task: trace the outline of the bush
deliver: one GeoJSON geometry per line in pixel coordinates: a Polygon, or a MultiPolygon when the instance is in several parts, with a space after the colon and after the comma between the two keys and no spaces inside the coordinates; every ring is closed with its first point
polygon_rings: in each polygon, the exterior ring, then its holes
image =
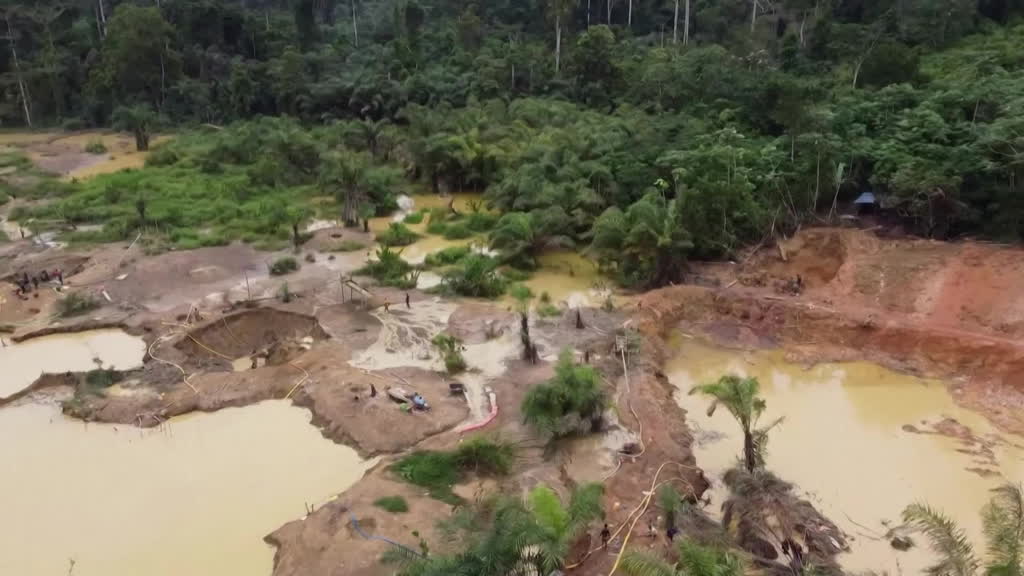
{"type": "Polygon", "coordinates": [[[450,215],[450,211],[446,208],[432,208],[429,214],[429,220],[427,228],[427,233],[438,235],[443,235],[447,227],[448,219],[450,215]]]}
{"type": "Polygon", "coordinates": [[[168,146],[160,146],[150,152],[145,161],[146,167],[154,167],[169,166],[177,163],[180,159],[180,155],[172,148],[168,146]]]}
{"type": "Polygon", "coordinates": [[[89,140],[89,141],[85,146],[84,151],[87,153],[97,155],[104,154],[108,151],[102,139],[97,137],[89,140]]]}
{"type": "Polygon", "coordinates": [[[458,263],[472,252],[471,248],[467,246],[452,246],[430,254],[425,259],[424,264],[428,267],[433,267],[454,265],[458,263]]]}
{"type": "Polygon", "coordinates": [[[405,481],[427,489],[431,497],[455,505],[461,503],[461,499],[451,491],[452,486],[459,482],[467,471],[487,475],[507,475],[514,466],[516,455],[516,448],[510,444],[481,437],[475,437],[464,442],[453,451],[419,451],[411,453],[392,465],[390,469],[405,481]]]}
{"type": "Polygon", "coordinates": [[[535,296],[532,291],[528,286],[521,284],[513,284],[508,291],[509,295],[516,300],[522,302],[527,302],[535,296]]]}
{"type": "Polygon", "coordinates": [[[357,273],[367,275],[373,278],[383,285],[407,289],[415,288],[415,280],[416,272],[412,266],[401,257],[401,251],[394,251],[388,246],[381,246],[376,252],[376,259],[368,261],[364,267],[357,271],[357,273]]]}
{"type": "Polygon", "coordinates": [[[274,276],[286,275],[299,269],[299,263],[294,257],[286,256],[277,259],[268,266],[269,273],[274,276]]]}
{"type": "Polygon", "coordinates": [[[86,373],[85,382],[90,391],[105,389],[123,380],[123,375],[115,370],[97,369],[86,373]]]}
{"type": "Polygon", "coordinates": [[[462,296],[489,298],[496,298],[502,295],[505,289],[504,279],[496,273],[497,262],[492,258],[478,254],[469,254],[458,265],[450,268],[443,273],[442,280],[445,288],[449,291],[462,296]]]}
{"type": "Polygon", "coordinates": [[[58,314],[62,317],[71,317],[81,315],[100,307],[99,301],[86,294],[77,292],[72,292],[62,299],[58,301],[58,314]]]}
{"type": "Polygon", "coordinates": [[[386,246],[407,246],[415,242],[420,236],[414,232],[402,223],[391,223],[387,230],[378,235],[377,239],[380,244],[386,246]]]}
{"type": "Polygon", "coordinates": [[[405,499],[400,496],[389,496],[380,498],[374,502],[374,505],[386,511],[393,513],[403,513],[408,512],[409,508],[405,499]]]}
{"type": "Polygon", "coordinates": [[[461,351],[462,346],[462,342],[457,338],[448,334],[442,333],[434,337],[432,341],[433,345],[438,348],[443,358],[447,372],[450,374],[456,374],[465,370],[467,366],[461,351]]]}
{"type": "Polygon", "coordinates": [[[453,240],[465,239],[473,236],[474,232],[469,229],[463,222],[455,222],[447,225],[443,233],[443,235],[446,239],[453,240]]]}
{"type": "Polygon", "coordinates": [[[498,215],[484,212],[472,212],[465,217],[465,227],[475,233],[483,233],[488,232],[496,226],[498,219],[498,215]]]}
{"type": "Polygon", "coordinates": [[[543,434],[556,438],[570,435],[580,432],[588,432],[600,428],[607,399],[597,373],[591,365],[576,365],[571,349],[564,349],[560,355],[554,378],[544,384],[532,388],[527,394],[522,404],[521,410],[524,416],[524,422],[543,434]]]}
{"type": "Polygon", "coordinates": [[[406,224],[416,225],[422,223],[424,219],[425,215],[424,211],[420,210],[407,214],[403,221],[406,224]]]}

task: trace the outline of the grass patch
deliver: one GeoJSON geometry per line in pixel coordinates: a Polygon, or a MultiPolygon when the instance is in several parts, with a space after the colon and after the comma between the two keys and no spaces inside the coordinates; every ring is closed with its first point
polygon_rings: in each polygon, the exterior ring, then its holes
{"type": "Polygon", "coordinates": [[[409,508],[406,500],[400,496],[389,496],[380,498],[374,502],[374,505],[386,511],[393,513],[403,513],[408,512],[409,508]]]}
{"type": "Polygon", "coordinates": [[[95,155],[99,155],[104,154],[108,151],[102,139],[100,138],[93,138],[85,145],[84,150],[87,153],[95,155]]]}
{"type": "Polygon", "coordinates": [[[277,259],[268,266],[269,273],[274,276],[286,275],[299,269],[299,263],[294,257],[286,256],[277,259]]]}
{"type": "Polygon", "coordinates": [[[85,379],[85,384],[90,391],[97,391],[108,388],[123,380],[123,375],[116,370],[98,369],[87,373],[85,379]]]}
{"type": "Polygon", "coordinates": [[[554,305],[550,303],[541,303],[537,308],[537,312],[539,316],[544,317],[554,317],[559,316],[563,313],[558,307],[554,305]]]}
{"type": "Polygon", "coordinates": [[[343,240],[327,248],[326,251],[331,252],[353,252],[362,250],[366,248],[366,245],[360,242],[353,240],[343,240]]]}
{"type": "Polygon", "coordinates": [[[420,210],[407,214],[403,221],[406,224],[414,225],[421,224],[425,217],[424,211],[420,210]]]}
{"type": "Polygon", "coordinates": [[[427,255],[424,264],[428,267],[450,266],[458,263],[473,251],[469,246],[452,246],[427,255]]]}
{"type": "Polygon", "coordinates": [[[516,451],[514,445],[477,436],[466,441],[453,451],[417,451],[404,457],[389,468],[406,482],[425,488],[431,497],[453,505],[463,502],[450,488],[463,479],[466,473],[472,472],[481,475],[507,475],[511,470],[516,460],[516,451]]]}
{"type": "Polygon", "coordinates": [[[390,223],[388,229],[378,235],[377,239],[379,243],[385,246],[397,247],[410,245],[420,238],[418,234],[414,232],[403,223],[390,223]]]}
{"type": "Polygon", "coordinates": [[[94,298],[86,294],[76,292],[72,292],[62,299],[58,301],[57,307],[59,316],[66,318],[85,314],[100,307],[99,302],[94,298]]]}

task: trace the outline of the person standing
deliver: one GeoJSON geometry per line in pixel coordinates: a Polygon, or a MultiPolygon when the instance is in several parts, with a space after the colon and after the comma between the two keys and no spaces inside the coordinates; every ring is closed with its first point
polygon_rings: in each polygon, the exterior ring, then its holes
{"type": "Polygon", "coordinates": [[[405,301],[407,308],[407,309],[411,309],[410,296],[408,292],[406,292],[405,295],[405,301]]]}
{"type": "Polygon", "coordinates": [[[610,539],[611,533],[609,527],[606,522],[601,532],[602,547],[607,548],[610,539]]]}

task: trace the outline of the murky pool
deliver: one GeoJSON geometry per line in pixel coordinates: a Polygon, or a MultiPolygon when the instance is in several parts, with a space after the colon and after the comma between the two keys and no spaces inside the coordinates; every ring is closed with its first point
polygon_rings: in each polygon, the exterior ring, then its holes
{"type": "Polygon", "coordinates": [[[0,366],[3,372],[0,382],[0,399],[7,397],[29,386],[43,373],[84,372],[100,367],[127,370],[141,366],[147,348],[143,340],[116,329],[104,329],[39,337],[17,344],[7,342],[0,350],[0,366]]]}
{"type": "Polygon", "coordinates": [[[286,522],[305,516],[305,504],[319,504],[352,485],[365,471],[369,463],[362,462],[352,449],[328,441],[310,423],[310,413],[279,400],[247,407],[178,418],[159,430],[141,430],[127,426],[87,424],[64,418],[54,405],[28,404],[0,409],[0,564],[0,574],[24,576],[62,575],[87,576],[250,576],[271,573],[273,549],[261,539],[286,522]]]}
{"type": "Polygon", "coordinates": [[[768,468],[787,481],[852,538],[852,552],[839,556],[844,568],[852,572],[871,570],[918,575],[933,559],[922,536],[913,537],[918,545],[907,552],[895,552],[884,537],[888,527],[898,525],[904,506],[921,500],[943,510],[965,529],[981,554],[984,549],[979,511],[991,496],[989,490],[1008,480],[1018,482],[1024,479],[1024,439],[1000,433],[982,416],[957,406],[942,383],[903,375],[866,363],[824,364],[808,369],[786,362],[781,351],[738,352],[713,347],[680,337],[666,372],[681,392],[677,401],[688,410],[687,420],[696,435],[695,456],[713,483],[712,508],[716,513],[727,492],[721,483],[722,472],[736,463],[742,444],[737,425],[724,409],[707,417],[708,398],[687,394],[694,385],[714,380],[727,373],[758,377],[767,406],[762,425],[784,416],[786,420],[771,433],[767,457],[768,468]],[[925,431],[946,416],[971,429],[977,441],[967,444],[947,436],[904,431],[905,424],[925,431]],[[995,461],[957,450],[978,451],[980,440],[989,444],[995,461]],[[967,468],[986,469],[996,473],[985,478],[967,468]]]}

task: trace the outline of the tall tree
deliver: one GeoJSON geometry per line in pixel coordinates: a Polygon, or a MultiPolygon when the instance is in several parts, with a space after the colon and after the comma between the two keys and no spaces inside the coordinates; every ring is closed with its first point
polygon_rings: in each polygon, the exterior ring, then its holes
{"type": "Polygon", "coordinates": [[[574,5],[573,0],[547,0],[547,9],[549,19],[553,22],[555,29],[555,73],[558,74],[561,69],[561,54],[563,26],[569,15],[574,5]]]}

